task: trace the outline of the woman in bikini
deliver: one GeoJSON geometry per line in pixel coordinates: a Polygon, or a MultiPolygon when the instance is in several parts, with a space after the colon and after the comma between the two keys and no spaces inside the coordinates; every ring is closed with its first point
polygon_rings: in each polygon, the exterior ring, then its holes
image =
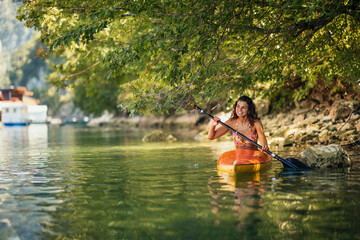
{"type": "MultiPolygon", "coordinates": [[[[234,105],[232,113],[230,118],[224,123],[226,124],[255,142],[259,140],[262,150],[269,150],[268,144],[265,136],[262,124],[257,114],[255,106],[251,98],[243,96],[238,99],[234,105]]],[[[218,124],[219,118],[215,116],[208,133],[208,139],[212,140],[220,137],[230,130],[221,125],[220,127],[216,128],[218,124]]],[[[235,145],[236,149],[252,149],[256,150],[258,148],[253,144],[247,140],[239,136],[235,133],[233,133],[233,138],[235,145]]]]}

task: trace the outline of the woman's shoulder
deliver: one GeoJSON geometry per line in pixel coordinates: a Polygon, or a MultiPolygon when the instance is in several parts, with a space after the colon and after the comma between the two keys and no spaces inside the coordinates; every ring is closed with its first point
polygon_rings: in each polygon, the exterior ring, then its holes
{"type": "Polygon", "coordinates": [[[262,126],[262,121],[261,123],[260,119],[255,119],[254,121],[254,125],[257,126],[262,126]]]}

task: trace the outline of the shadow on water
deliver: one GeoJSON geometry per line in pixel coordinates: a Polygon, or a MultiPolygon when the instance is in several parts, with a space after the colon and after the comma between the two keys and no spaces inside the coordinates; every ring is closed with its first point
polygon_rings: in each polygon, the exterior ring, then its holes
{"type": "Polygon", "coordinates": [[[301,176],[307,176],[309,173],[309,171],[296,171],[287,169],[283,169],[282,171],[277,174],[277,178],[285,178],[289,180],[294,179],[296,179],[296,177],[301,176]]]}

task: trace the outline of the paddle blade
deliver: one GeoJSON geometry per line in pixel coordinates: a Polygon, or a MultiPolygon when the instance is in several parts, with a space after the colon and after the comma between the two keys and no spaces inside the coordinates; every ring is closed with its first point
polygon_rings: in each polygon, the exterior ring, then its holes
{"type": "Polygon", "coordinates": [[[287,158],[282,161],[284,168],[292,169],[303,170],[312,170],[312,168],[306,164],[302,162],[297,159],[293,158],[287,158]]]}

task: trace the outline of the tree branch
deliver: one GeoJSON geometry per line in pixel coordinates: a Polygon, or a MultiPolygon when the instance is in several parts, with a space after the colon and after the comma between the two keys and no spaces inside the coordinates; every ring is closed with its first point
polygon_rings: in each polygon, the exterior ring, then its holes
{"type": "Polygon", "coordinates": [[[66,78],[71,78],[81,74],[89,70],[99,64],[101,62],[97,62],[87,68],[81,71],[67,76],[66,78]]]}

